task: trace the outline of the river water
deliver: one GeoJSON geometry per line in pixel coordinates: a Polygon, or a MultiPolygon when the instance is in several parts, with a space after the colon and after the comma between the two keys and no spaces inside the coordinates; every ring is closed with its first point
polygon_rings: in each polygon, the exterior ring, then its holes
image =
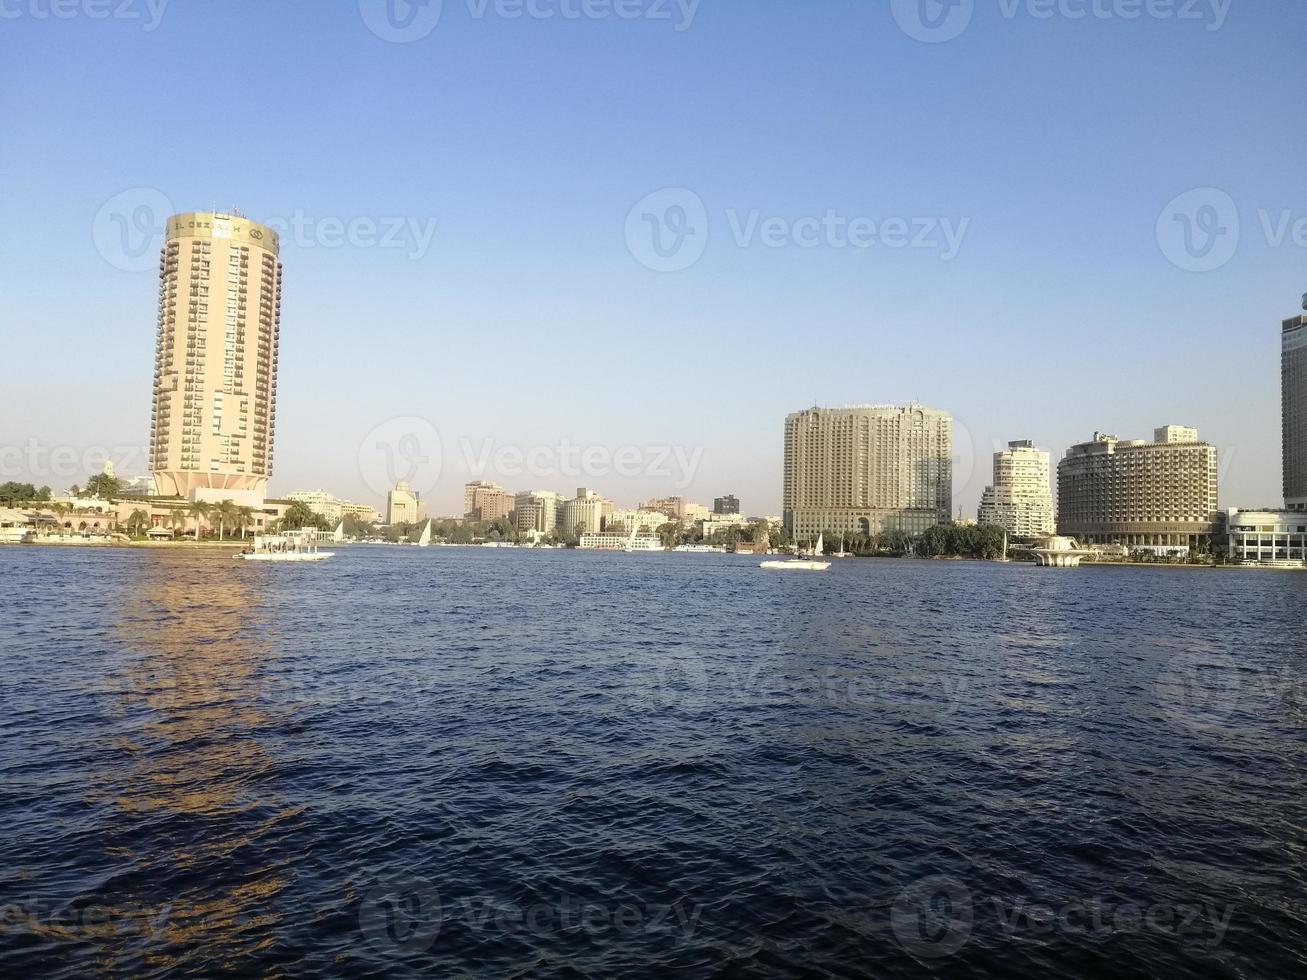
{"type": "Polygon", "coordinates": [[[850,560],[821,575],[768,573],[743,556],[350,546],[322,565],[267,566],[203,552],[13,547],[0,550],[0,975],[27,975],[698,976],[1269,977],[1307,974],[1307,742],[1307,575],[1274,572],[1129,568],[1050,569],[982,563],[850,560]]]}

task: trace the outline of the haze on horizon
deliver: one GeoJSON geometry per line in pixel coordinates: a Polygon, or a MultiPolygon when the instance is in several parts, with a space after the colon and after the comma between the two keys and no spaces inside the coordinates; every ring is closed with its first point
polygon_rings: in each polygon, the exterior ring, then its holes
{"type": "Polygon", "coordinates": [[[1097,430],[1144,438],[1165,423],[1193,425],[1221,450],[1221,506],[1279,505],[1279,327],[1307,288],[1307,205],[1303,198],[1304,79],[1294,70],[1307,30],[1307,7],[1294,3],[1149,4],[1097,3],[979,0],[955,8],[833,0],[820,9],[785,3],[535,0],[535,4],[361,0],[305,11],[288,3],[127,0],[102,20],[86,0],[58,18],[39,0],[22,0],[0,16],[0,254],[7,371],[0,420],[1,477],[65,488],[106,451],[127,474],[145,473],[157,295],[158,228],[169,211],[234,208],[283,230],[284,295],[273,494],[318,487],[376,506],[384,486],[358,462],[361,445],[426,425],[439,441],[438,480],[426,495],[431,513],[458,513],[464,480],[479,476],[518,489],[592,487],[624,505],[675,492],[701,502],[733,492],[749,514],[780,514],[783,417],[806,406],[917,402],[952,412],[957,425],[954,509],[972,518],[996,448],[1025,437],[1059,455],[1097,430]],[[52,472],[51,452],[78,459],[79,473],[52,472]],[[921,9],[944,17],[936,28],[911,18],[921,9]]]}

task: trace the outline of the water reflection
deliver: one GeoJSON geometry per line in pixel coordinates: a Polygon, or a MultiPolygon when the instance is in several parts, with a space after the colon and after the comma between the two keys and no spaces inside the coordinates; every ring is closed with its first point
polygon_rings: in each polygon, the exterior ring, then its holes
{"type": "Polygon", "coordinates": [[[101,898],[111,919],[133,926],[102,944],[97,966],[109,970],[124,968],[128,959],[147,969],[170,969],[186,958],[235,966],[268,944],[281,918],[271,905],[287,885],[283,861],[274,857],[283,825],[298,813],[274,792],[277,762],[266,745],[277,724],[262,695],[261,674],[273,650],[256,586],[258,577],[204,557],[160,556],[138,564],[112,635],[126,654],[120,674],[110,680],[117,694],[119,768],[105,773],[97,795],[119,811],[103,841],[117,869],[119,882],[101,898]]]}

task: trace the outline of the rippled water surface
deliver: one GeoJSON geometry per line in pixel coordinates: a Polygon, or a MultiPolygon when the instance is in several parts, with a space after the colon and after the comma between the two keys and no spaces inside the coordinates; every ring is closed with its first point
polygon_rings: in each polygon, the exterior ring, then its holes
{"type": "Polygon", "coordinates": [[[1307,976],[1306,574],[1104,567],[1068,571],[972,563],[838,561],[827,575],[767,574],[746,557],[351,547],[321,566],[264,566],[182,551],[3,549],[0,603],[0,974],[577,976],[1103,976],[1307,976]]]}

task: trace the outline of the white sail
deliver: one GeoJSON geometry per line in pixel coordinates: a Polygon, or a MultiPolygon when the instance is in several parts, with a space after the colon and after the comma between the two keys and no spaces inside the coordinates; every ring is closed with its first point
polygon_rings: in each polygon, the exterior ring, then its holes
{"type": "Polygon", "coordinates": [[[819,533],[814,550],[814,557],[819,557],[823,555],[824,551],[824,544],[823,535],[819,533]]]}
{"type": "Polygon", "coordinates": [[[432,539],[432,522],[430,519],[426,524],[417,544],[420,547],[429,547],[432,539]]]}
{"type": "Polygon", "coordinates": [[[342,520],[338,525],[333,533],[332,539],[334,543],[342,543],[345,541],[344,524],[342,520]]]}

